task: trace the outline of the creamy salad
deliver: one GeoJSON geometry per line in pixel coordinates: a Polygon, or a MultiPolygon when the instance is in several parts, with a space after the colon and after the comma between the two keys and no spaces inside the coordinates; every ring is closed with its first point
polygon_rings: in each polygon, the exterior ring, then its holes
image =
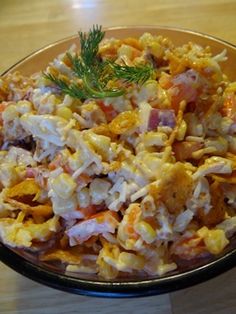
{"type": "Polygon", "coordinates": [[[103,279],[112,279],[129,274],[159,276],[178,269],[179,260],[191,261],[222,253],[236,230],[236,82],[231,82],[221,70],[221,63],[227,60],[226,50],[214,56],[209,48],[190,42],[178,47],[173,44],[170,39],[145,33],[139,38],[105,39],[101,28],[96,26],[87,33],[79,33],[81,47],[74,46],[50,62],[47,68],[29,77],[25,77],[16,71],[0,78],[0,239],[7,247],[36,252],[40,260],[64,265],[66,272],[97,274],[103,279]]]}

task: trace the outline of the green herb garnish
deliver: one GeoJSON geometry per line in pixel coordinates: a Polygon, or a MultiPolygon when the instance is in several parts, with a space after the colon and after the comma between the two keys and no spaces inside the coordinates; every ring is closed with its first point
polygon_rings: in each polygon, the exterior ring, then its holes
{"type": "Polygon", "coordinates": [[[145,83],[150,77],[152,73],[152,69],[151,66],[143,65],[135,66],[137,67],[122,66],[115,63],[112,64],[112,65],[114,72],[116,78],[121,79],[122,79],[127,82],[131,82],[141,84],[145,83]]]}
{"type": "Polygon", "coordinates": [[[103,61],[98,57],[99,44],[104,37],[105,33],[102,31],[101,26],[94,26],[88,33],[79,32],[81,50],[80,57],[76,54],[72,56],[69,52],[67,56],[70,60],[75,76],[82,80],[82,84],[73,83],[69,83],[48,73],[44,73],[44,76],[52,82],[65,94],[67,94],[74,98],[84,99],[89,98],[96,98],[117,97],[122,95],[125,93],[125,89],[115,88],[108,88],[107,83],[112,80],[113,81],[121,80],[126,82],[142,84],[149,79],[152,73],[152,67],[144,65],[133,67],[119,65],[111,61],[103,61]]]}

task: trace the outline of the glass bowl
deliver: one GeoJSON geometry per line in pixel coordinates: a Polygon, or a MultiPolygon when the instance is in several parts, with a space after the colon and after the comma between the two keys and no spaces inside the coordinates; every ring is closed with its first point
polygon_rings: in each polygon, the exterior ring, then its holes
{"type": "MultiPolygon", "coordinates": [[[[145,277],[141,278],[135,276],[108,281],[98,279],[96,275],[70,274],[65,273],[63,267],[49,264],[37,260],[36,255],[32,252],[28,252],[20,250],[14,250],[0,243],[0,260],[7,265],[19,273],[42,284],[61,290],[77,294],[94,296],[111,297],[131,297],[155,295],[169,292],[188,287],[214,277],[232,268],[236,265],[236,237],[235,235],[228,247],[218,256],[206,259],[197,260],[185,263],[178,270],[160,277],[145,277]]],[[[214,54],[220,53],[223,49],[227,49],[228,60],[222,66],[222,71],[226,73],[231,80],[236,80],[236,46],[224,41],[208,35],[188,30],[173,28],[154,26],[133,26],[125,27],[106,28],[106,37],[124,38],[127,37],[137,37],[145,32],[149,32],[153,34],[159,34],[170,38],[177,45],[181,45],[190,41],[197,43],[203,46],[210,46],[214,54]]],[[[20,61],[2,74],[3,76],[10,72],[19,71],[24,75],[30,75],[45,68],[49,62],[59,54],[65,51],[74,43],[78,42],[78,38],[75,34],[74,36],[67,38],[49,45],[33,53],[20,61]]]]}

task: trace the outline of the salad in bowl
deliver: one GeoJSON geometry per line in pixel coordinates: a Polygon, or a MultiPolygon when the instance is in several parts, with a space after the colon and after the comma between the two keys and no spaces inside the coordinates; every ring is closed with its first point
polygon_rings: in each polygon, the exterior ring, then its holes
{"type": "Polygon", "coordinates": [[[236,229],[236,82],[229,79],[220,66],[227,60],[226,48],[217,54],[213,54],[210,47],[191,42],[176,46],[167,36],[145,32],[138,37],[106,38],[101,27],[95,26],[87,33],[79,32],[80,45],[73,44],[68,50],[56,56],[42,71],[26,76],[16,71],[5,74],[0,80],[1,141],[0,162],[0,241],[13,251],[33,254],[38,261],[53,268],[60,266],[65,275],[81,274],[96,275],[98,280],[112,282],[127,278],[157,278],[178,272],[182,264],[193,265],[198,261],[219,256],[229,247],[236,229]]]}

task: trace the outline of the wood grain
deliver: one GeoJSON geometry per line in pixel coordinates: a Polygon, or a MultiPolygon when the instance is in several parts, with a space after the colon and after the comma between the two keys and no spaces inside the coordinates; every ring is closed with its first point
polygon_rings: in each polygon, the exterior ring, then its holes
{"type": "MultiPolygon", "coordinates": [[[[101,24],[106,27],[121,25],[159,25],[174,26],[191,29],[210,34],[236,44],[236,21],[235,17],[236,5],[236,0],[185,0],[151,0],[147,1],[135,0],[122,0],[118,1],[100,0],[22,0],[0,0],[0,73],[28,54],[54,41],[74,34],[80,29],[86,30],[93,24],[101,24]]],[[[39,314],[46,313],[51,314],[94,313],[113,314],[120,313],[179,314],[197,314],[201,313],[232,314],[236,312],[236,269],[203,284],[171,294],[171,303],[169,295],[135,299],[124,299],[120,300],[98,299],[72,295],[45,287],[31,281],[14,272],[0,263],[0,313],[5,314],[39,314]]]]}
{"type": "Polygon", "coordinates": [[[196,1],[192,0],[180,0],[176,1],[170,0],[151,0],[147,1],[135,0],[119,0],[121,1],[107,0],[42,0],[38,1],[26,0],[22,1],[18,0],[1,0],[0,11],[0,50],[1,54],[0,65],[0,73],[20,59],[43,46],[57,40],[74,34],[80,29],[87,29],[93,24],[101,24],[106,27],[110,26],[125,25],[148,25],[163,25],[183,27],[211,34],[236,44],[236,31],[235,24],[236,0],[200,0],[196,1]]]}
{"type": "Polygon", "coordinates": [[[110,314],[118,314],[122,313],[127,314],[131,314],[135,312],[137,314],[143,314],[146,308],[149,314],[171,314],[171,307],[169,295],[158,296],[135,299],[116,299],[94,298],[74,295],[55,290],[51,288],[46,287],[27,279],[11,270],[4,265],[0,263],[0,276],[1,280],[0,289],[0,314],[73,314],[86,313],[91,314],[95,313],[110,314]]]}
{"type": "Polygon", "coordinates": [[[171,294],[171,298],[173,314],[191,313],[192,314],[232,314],[236,313],[236,300],[235,296],[236,278],[236,269],[228,272],[209,281],[181,291],[175,292],[171,294]]]}

